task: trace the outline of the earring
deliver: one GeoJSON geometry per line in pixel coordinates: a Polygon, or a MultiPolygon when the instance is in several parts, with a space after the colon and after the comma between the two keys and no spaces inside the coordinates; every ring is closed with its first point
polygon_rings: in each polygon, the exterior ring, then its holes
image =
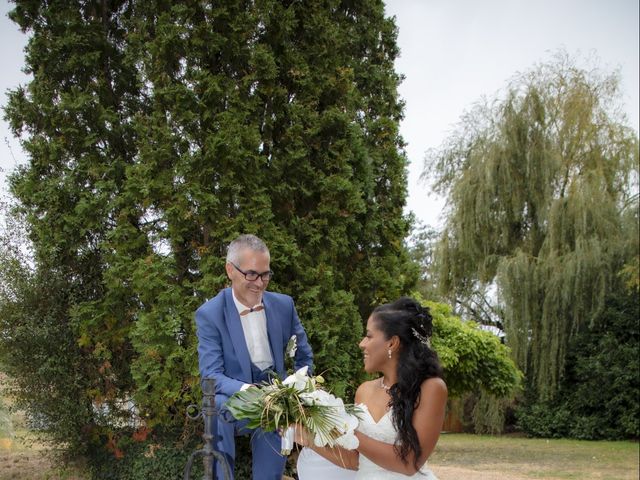
{"type": "Polygon", "coordinates": [[[392,357],[392,350],[390,349],[388,349],[388,358],[391,359],[392,357]]]}

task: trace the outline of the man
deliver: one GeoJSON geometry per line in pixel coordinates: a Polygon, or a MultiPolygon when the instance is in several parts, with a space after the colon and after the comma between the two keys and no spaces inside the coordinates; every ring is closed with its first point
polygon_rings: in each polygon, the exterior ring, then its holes
{"type": "MultiPolygon", "coordinates": [[[[254,235],[241,235],[228,246],[225,270],[232,286],[223,290],[214,298],[206,302],[196,311],[199,363],[201,379],[215,378],[216,394],[216,407],[220,412],[229,397],[236,392],[268,379],[269,373],[275,372],[285,378],[285,349],[292,336],[296,336],[297,346],[294,363],[294,369],[312,365],[313,356],[305,331],[300,322],[291,297],[265,291],[273,274],[270,268],[270,253],[264,242],[254,235]]],[[[280,438],[277,432],[249,431],[239,422],[229,421],[228,415],[218,416],[216,448],[227,458],[231,472],[234,468],[235,454],[235,435],[251,433],[253,476],[255,480],[281,480],[286,460],[280,453],[280,438]]],[[[224,479],[222,466],[216,464],[217,478],[224,479]]]]}

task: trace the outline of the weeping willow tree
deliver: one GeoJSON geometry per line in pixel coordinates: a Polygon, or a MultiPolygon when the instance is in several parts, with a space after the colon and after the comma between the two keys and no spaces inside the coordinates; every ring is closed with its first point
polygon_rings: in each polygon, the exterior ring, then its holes
{"type": "Polygon", "coordinates": [[[447,219],[437,247],[436,264],[439,289],[450,298],[470,298],[479,291],[495,291],[491,301],[499,312],[514,356],[537,399],[552,399],[562,375],[569,340],[580,331],[593,325],[625,265],[635,262],[638,254],[637,182],[638,178],[638,138],[620,111],[619,74],[578,68],[576,60],[561,52],[551,61],[513,78],[496,98],[476,105],[464,117],[440,149],[427,153],[425,175],[434,181],[434,190],[448,197],[447,219]]]}

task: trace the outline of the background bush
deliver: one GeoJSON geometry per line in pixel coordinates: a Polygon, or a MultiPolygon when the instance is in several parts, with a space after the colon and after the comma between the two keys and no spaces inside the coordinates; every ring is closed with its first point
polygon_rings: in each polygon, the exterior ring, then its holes
{"type": "Polygon", "coordinates": [[[569,437],[592,440],[603,439],[631,439],[640,437],[638,393],[640,389],[639,342],[638,321],[640,317],[638,297],[635,291],[630,292],[621,285],[618,291],[608,296],[605,309],[593,326],[580,333],[571,344],[565,374],[557,401],[535,403],[522,407],[518,413],[519,426],[531,436],[551,437],[569,437]]]}

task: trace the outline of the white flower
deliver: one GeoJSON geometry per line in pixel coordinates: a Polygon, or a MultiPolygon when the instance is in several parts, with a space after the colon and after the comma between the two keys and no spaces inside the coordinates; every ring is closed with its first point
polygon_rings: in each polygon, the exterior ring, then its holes
{"type": "Polygon", "coordinates": [[[342,400],[335,397],[331,394],[326,391],[322,390],[313,390],[313,391],[300,394],[300,398],[305,405],[317,405],[339,407],[345,408],[344,407],[342,400]]]}
{"type": "Polygon", "coordinates": [[[356,449],[359,445],[359,440],[355,435],[355,431],[359,424],[359,420],[358,415],[363,412],[363,406],[357,404],[353,415],[344,410],[342,411],[340,417],[342,423],[336,428],[344,434],[334,440],[336,444],[346,449],[356,449]]]}
{"type": "Polygon", "coordinates": [[[359,425],[359,421],[357,417],[346,412],[344,409],[341,413],[342,428],[339,429],[346,433],[354,431],[359,425]]]}
{"type": "Polygon", "coordinates": [[[359,440],[355,435],[354,431],[350,431],[339,437],[334,441],[337,445],[346,449],[351,450],[357,449],[359,445],[359,440]]]}
{"type": "Polygon", "coordinates": [[[281,437],[281,455],[289,455],[294,445],[295,428],[290,426],[284,432],[281,437]]]}
{"type": "Polygon", "coordinates": [[[296,390],[300,391],[304,391],[310,379],[307,374],[308,366],[304,366],[295,372],[294,374],[290,375],[283,381],[283,385],[289,386],[293,385],[296,390]]]}

